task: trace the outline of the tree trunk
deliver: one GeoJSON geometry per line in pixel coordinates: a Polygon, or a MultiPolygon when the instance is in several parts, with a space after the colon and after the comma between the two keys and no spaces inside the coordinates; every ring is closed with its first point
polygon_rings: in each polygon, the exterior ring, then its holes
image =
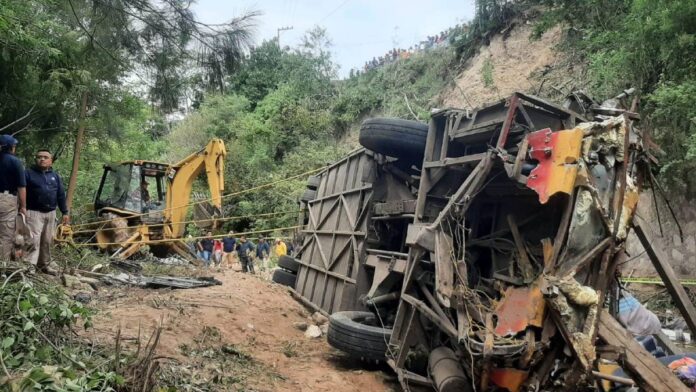
{"type": "Polygon", "coordinates": [[[88,99],[88,93],[86,90],[82,95],[82,99],[79,120],[78,131],[74,146],[72,169],[69,181],[66,200],[68,210],[72,213],[72,205],[73,197],[75,192],[81,152],[82,146],[84,139],[85,123],[86,111],[88,99]]]}

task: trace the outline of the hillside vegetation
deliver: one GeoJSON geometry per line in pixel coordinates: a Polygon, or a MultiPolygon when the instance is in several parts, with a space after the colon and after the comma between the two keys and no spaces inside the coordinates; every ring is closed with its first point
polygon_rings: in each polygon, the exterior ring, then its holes
{"type": "MultiPolygon", "coordinates": [[[[448,44],[343,80],[336,80],[336,66],[330,57],[331,39],[321,27],[308,32],[298,48],[279,48],[276,41],[264,42],[244,55],[230,56],[224,75],[205,72],[204,63],[193,68],[202,70],[194,74],[177,71],[183,64],[143,64],[152,67],[157,78],[144,96],[125,82],[138,57],[124,55],[117,63],[103,58],[104,47],[117,54],[129,49],[118,43],[94,40],[81,48],[69,39],[90,38],[74,19],[71,7],[35,0],[20,9],[9,2],[2,10],[0,33],[4,47],[0,65],[10,77],[3,82],[7,103],[0,118],[6,123],[35,106],[31,123],[23,125],[21,153],[28,158],[33,147],[48,145],[59,153],[58,169],[67,177],[75,128],[79,125],[80,99],[84,90],[91,94],[86,117],[87,135],[78,180],[79,187],[88,191],[78,193],[76,205],[88,206],[100,175],[102,162],[126,159],[159,158],[171,162],[204,145],[213,136],[225,139],[228,149],[226,192],[234,192],[322,166],[356,146],[355,128],[366,115],[384,115],[427,121],[430,108],[443,105],[443,97],[463,95],[455,83],[459,74],[472,66],[471,59],[494,40],[505,40],[523,24],[533,27],[532,41],[551,28],[560,29],[563,40],[555,50],[581,69],[582,79],[563,87],[562,94],[579,87],[601,101],[629,87],[637,87],[643,99],[642,112],[646,123],[668,154],[661,156],[663,177],[672,188],[693,195],[696,179],[688,175],[696,161],[696,110],[690,98],[696,93],[695,45],[696,5],[689,1],[662,1],[628,0],[611,2],[555,0],[504,1],[486,0],[476,2],[476,18],[451,33],[448,44]],[[164,116],[188,102],[194,106],[184,120],[168,128],[164,116]],[[41,29],[43,23],[66,29],[65,38],[57,38],[41,29]],[[94,68],[97,57],[111,68],[94,68]],[[176,91],[164,88],[178,82],[176,91]],[[39,15],[29,22],[29,15],[39,15]]],[[[292,210],[304,184],[298,180],[256,193],[231,199],[226,211],[229,216],[292,210]]],[[[285,226],[294,220],[290,215],[266,220],[231,222],[236,229],[285,226]]],[[[493,64],[484,58],[478,65],[480,88],[495,90],[493,64]]],[[[172,48],[154,45],[138,49],[156,56],[172,48]]],[[[78,15],[90,14],[83,3],[72,2],[78,15]]],[[[175,26],[163,26],[159,33],[169,38],[175,26]]],[[[99,26],[104,34],[117,26],[99,26]]],[[[511,61],[524,63],[517,53],[511,61]]]]}
{"type": "Polygon", "coordinates": [[[648,127],[654,134],[666,152],[665,156],[661,157],[663,177],[673,189],[693,197],[696,191],[696,179],[691,173],[696,165],[696,106],[692,103],[696,92],[696,4],[692,1],[665,1],[631,0],[604,2],[589,0],[578,1],[560,0],[544,0],[536,2],[547,8],[537,26],[538,32],[561,22],[568,26],[564,49],[573,52],[587,68],[585,90],[601,99],[609,97],[626,88],[637,87],[643,99],[642,113],[648,127]]]}

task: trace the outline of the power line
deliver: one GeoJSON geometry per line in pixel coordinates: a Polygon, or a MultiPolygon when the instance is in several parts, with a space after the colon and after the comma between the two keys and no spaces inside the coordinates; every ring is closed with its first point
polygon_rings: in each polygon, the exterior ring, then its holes
{"type": "MultiPolygon", "coordinates": [[[[268,213],[246,215],[204,219],[196,220],[189,220],[178,222],[176,224],[181,224],[209,222],[225,222],[250,218],[258,218],[282,215],[296,214],[302,211],[300,210],[289,211],[268,213]]],[[[135,226],[115,227],[101,227],[95,230],[102,231],[115,231],[129,229],[134,229],[140,227],[140,224],[135,226]]],[[[90,233],[94,233],[95,229],[89,229],[87,230],[83,230],[73,231],[73,234],[90,233]]],[[[170,223],[156,223],[154,224],[148,224],[147,227],[161,227],[170,223]]]]}
{"type": "MultiPolygon", "coordinates": [[[[94,243],[86,243],[72,244],[77,247],[100,246],[114,246],[118,245],[122,246],[129,246],[139,244],[147,244],[145,245],[161,243],[184,242],[200,239],[211,238],[215,239],[229,237],[229,234],[220,234],[220,235],[179,238],[148,240],[130,242],[94,243]]],[[[256,230],[244,232],[234,233],[234,237],[244,236],[251,234],[267,233],[271,232],[293,230],[303,227],[299,225],[260,230],[256,230]]]]}
{"type": "Polygon", "coordinates": [[[338,6],[331,11],[320,20],[317,24],[321,24],[321,23],[332,15],[350,1],[351,0],[345,0],[338,6]]]}

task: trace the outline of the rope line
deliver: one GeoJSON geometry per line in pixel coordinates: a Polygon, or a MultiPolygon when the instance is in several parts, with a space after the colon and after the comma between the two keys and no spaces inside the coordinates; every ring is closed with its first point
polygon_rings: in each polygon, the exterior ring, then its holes
{"type": "MultiPolygon", "coordinates": [[[[295,210],[293,211],[289,211],[269,213],[226,217],[196,220],[192,220],[177,222],[177,224],[183,224],[203,222],[223,222],[240,219],[251,218],[256,218],[280,215],[286,215],[294,213],[300,213],[302,210],[295,210]]],[[[136,226],[114,227],[101,227],[95,230],[102,231],[111,231],[129,229],[137,228],[141,225],[136,226]]],[[[94,233],[94,228],[89,230],[83,230],[73,231],[72,234],[90,233],[94,233]]],[[[148,227],[159,227],[172,223],[162,223],[147,224],[148,227]]]]}
{"type": "MultiPolygon", "coordinates": [[[[221,200],[231,197],[251,192],[269,187],[274,186],[280,183],[296,179],[297,178],[315,173],[325,169],[324,166],[292,176],[275,181],[239,191],[220,196],[221,200]]],[[[98,224],[112,221],[116,219],[121,219],[122,217],[114,218],[79,224],[72,225],[73,228],[77,228],[85,226],[98,224]]],[[[208,198],[183,205],[169,208],[170,211],[191,206],[193,205],[200,204],[213,200],[213,198],[208,198]]],[[[142,213],[130,215],[127,218],[132,218],[144,216],[150,214],[150,212],[142,213]]]]}
{"type": "MultiPolygon", "coordinates": [[[[104,246],[121,245],[122,247],[140,244],[153,244],[160,243],[183,242],[187,242],[195,240],[212,238],[213,240],[230,236],[227,234],[222,234],[221,235],[190,237],[183,238],[161,239],[158,240],[136,241],[128,243],[119,242],[105,243],[83,243],[73,244],[77,247],[100,246],[104,246]]],[[[237,237],[244,235],[251,234],[265,233],[270,232],[296,229],[303,227],[300,225],[293,226],[290,226],[263,230],[259,230],[235,233],[234,236],[237,237]]]]}

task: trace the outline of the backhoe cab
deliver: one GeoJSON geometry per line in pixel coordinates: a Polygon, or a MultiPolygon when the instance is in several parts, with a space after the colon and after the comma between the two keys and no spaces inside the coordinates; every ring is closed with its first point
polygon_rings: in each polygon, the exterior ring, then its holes
{"type": "Polygon", "coordinates": [[[103,175],[95,199],[95,210],[99,212],[108,209],[124,214],[138,214],[164,210],[165,204],[165,178],[168,165],[160,163],[140,161],[128,161],[119,163],[105,165],[103,175]]]}
{"type": "Polygon", "coordinates": [[[124,259],[132,255],[145,244],[158,256],[173,252],[193,261],[195,257],[181,239],[185,230],[185,219],[189,208],[193,183],[202,172],[206,172],[210,196],[208,209],[213,223],[210,227],[215,228],[216,219],[222,216],[222,193],[224,189],[224,158],[226,151],[223,140],[213,139],[201,150],[192,154],[175,164],[170,164],[139,160],[129,161],[105,165],[103,175],[95,197],[94,207],[99,225],[96,229],[95,237],[101,249],[112,253],[112,257],[124,259]]]}

